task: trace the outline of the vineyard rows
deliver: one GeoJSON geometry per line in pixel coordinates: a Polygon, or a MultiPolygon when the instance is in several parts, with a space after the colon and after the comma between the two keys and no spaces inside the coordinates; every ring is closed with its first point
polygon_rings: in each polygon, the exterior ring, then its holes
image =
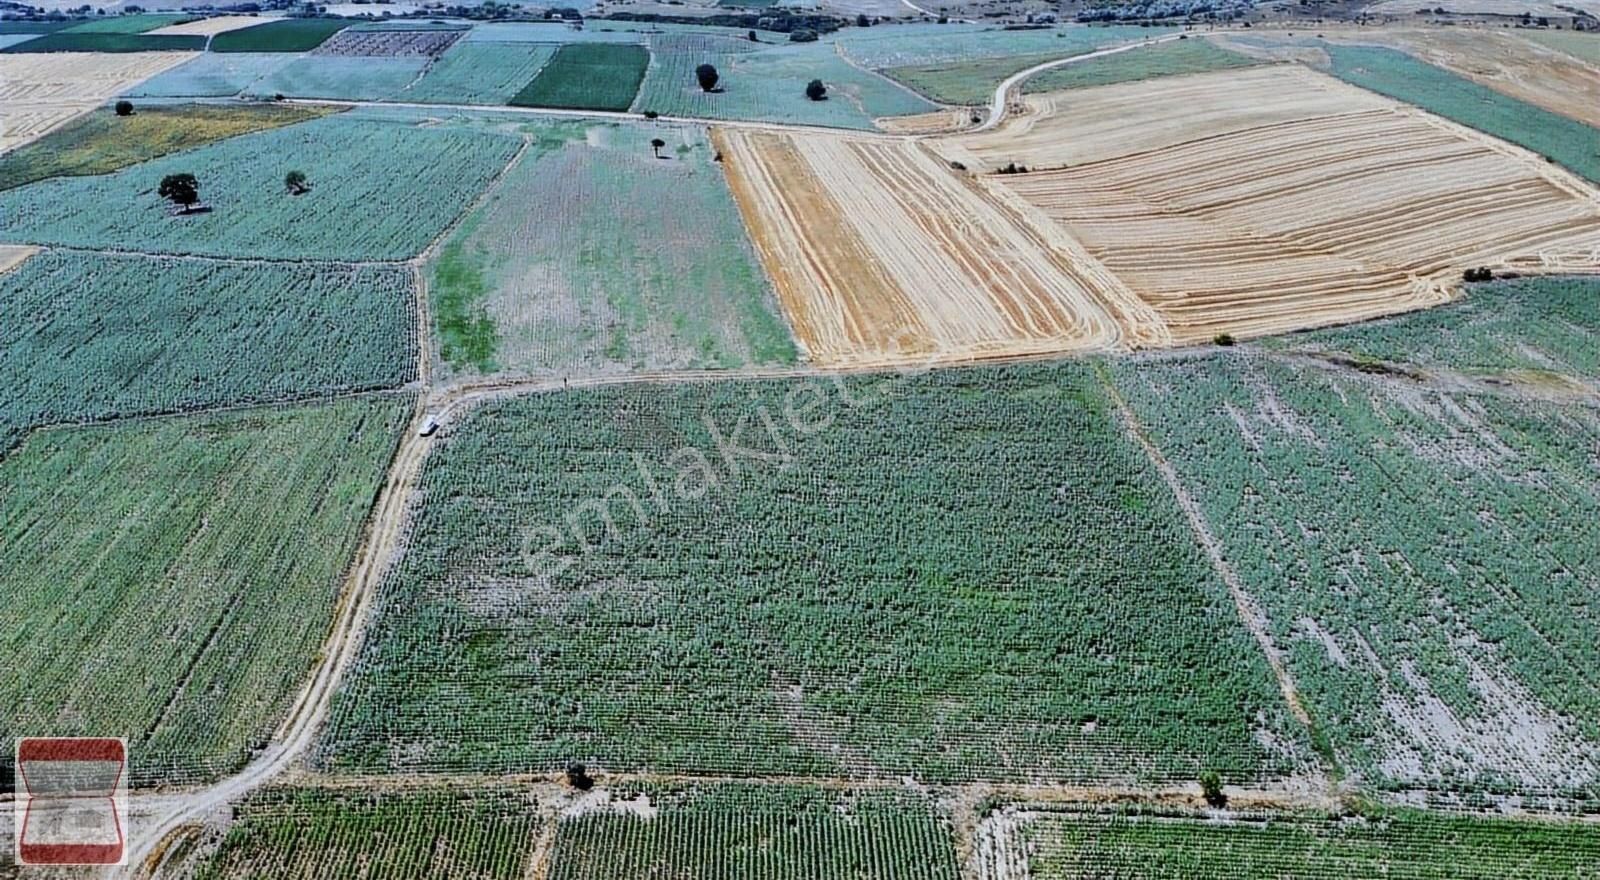
{"type": "Polygon", "coordinates": [[[380,792],[340,789],[275,787],[256,793],[237,807],[235,820],[216,853],[207,858],[194,873],[195,880],[278,880],[282,878],[372,877],[387,880],[515,880],[524,876],[541,825],[532,795],[503,788],[433,788],[380,792]]]}
{"type": "Polygon", "coordinates": [[[37,430],[0,461],[0,615],[7,621],[4,642],[9,672],[0,679],[0,737],[66,735],[123,736],[130,742],[133,785],[192,783],[237,769],[277,726],[320,648],[365,519],[408,413],[407,400],[355,399],[313,407],[264,409],[226,415],[173,417],[107,426],[37,430]]]}
{"type": "Polygon", "coordinates": [[[874,377],[818,386],[776,381],[616,388],[488,403],[443,439],[424,470],[409,549],[383,583],[365,645],[332,706],[316,763],[337,772],[546,772],[577,758],[607,769],[759,774],[793,773],[930,779],[1189,781],[1209,766],[1233,781],[1276,779],[1305,765],[1307,752],[1264,661],[1160,479],[1114,421],[1088,367],[948,370],[912,379],[873,405],[874,377]],[[768,437],[761,413],[783,426],[785,399],[806,404],[806,422],[832,416],[828,431],[768,437]],[[728,442],[772,453],[782,439],[795,462],[724,461],[711,426],[728,442]],[[610,533],[596,504],[606,504],[617,530],[610,533]],[[692,466],[700,449],[712,477],[692,466]]]}
{"type": "Polygon", "coordinates": [[[1600,414],[1588,406],[1556,406],[1506,395],[1434,390],[1410,380],[1242,354],[1115,365],[1117,379],[1137,415],[1202,507],[1239,576],[1262,604],[1312,714],[1352,777],[1374,788],[1424,790],[1443,801],[1483,794],[1554,803],[1600,799],[1600,695],[1591,673],[1600,663],[1600,485],[1594,464],[1600,447],[1600,414]]]}
{"type": "Polygon", "coordinates": [[[199,260],[43,252],[0,276],[0,296],[11,317],[0,325],[0,434],[42,423],[72,422],[400,386],[416,378],[415,309],[408,272],[392,267],[352,268],[312,264],[250,265],[199,260]]]}
{"type": "Polygon", "coordinates": [[[1080,880],[1093,877],[1136,877],[1148,880],[1276,880],[1287,877],[1317,880],[1381,877],[1397,880],[1545,880],[1558,877],[1591,878],[1600,859],[1600,832],[1593,826],[1453,816],[1406,811],[1371,816],[1238,815],[1221,822],[1202,816],[1131,811],[1120,812],[1063,811],[1032,816],[1021,827],[1020,836],[1028,849],[1028,875],[1036,880],[1080,880]]]}
{"type": "Polygon", "coordinates": [[[657,787],[609,791],[612,808],[587,810],[559,821],[550,880],[614,880],[618,878],[670,877],[703,880],[957,880],[958,874],[949,825],[924,798],[889,792],[831,792],[812,789],[737,784],[686,790],[657,787]]]}
{"type": "Polygon", "coordinates": [[[46,180],[0,194],[0,236],[9,241],[162,253],[334,260],[402,260],[417,254],[501,171],[520,145],[516,137],[447,124],[421,127],[419,117],[352,111],[298,125],[250,134],[96,177],[46,180]],[[208,212],[176,216],[154,190],[164,174],[194,173],[208,212]],[[284,190],[285,173],[296,168],[310,173],[311,191],[297,197],[284,190]]]}

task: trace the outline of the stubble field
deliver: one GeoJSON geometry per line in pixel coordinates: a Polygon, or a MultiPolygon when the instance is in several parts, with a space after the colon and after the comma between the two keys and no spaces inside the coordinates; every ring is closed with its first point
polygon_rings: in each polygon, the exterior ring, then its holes
{"type": "Polygon", "coordinates": [[[1034,112],[993,132],[950,137],[937,147],[948,156],[988,170],[1015,161],[1031,173],[987,176],[985,182],[1011,191],[1044,213],[1158,312],[1167,337],[1177,345],[1207,341],[1216,335],[1251,336],[1356,320],[1438,304],[1451,299],[1464,269],[1482,265],[1539,268],[1544,254],[1584,254],[1600,246],[1600,196],[1581,180],[1475,133],[1298,68],[1276,66],[1089,89],[1028,100],[1034,112]],[[1178,109],[1188,101],[1213,108],[1199,132],[1178,109]]]}
{"type": "Polygon", "coordinates": [[[1108,348],[1118,340],[1115,324],[1094,293],[1093,268],[1079,264],[1018,217],[1005,206],[989,200],[918,145],[904,141],[728,130],[716,132],[736,198],[800,342],[814,362],[833,365],[967,360],[987,357],[1108,348]]]}
{"type": "Polygon", "coordinates": [[[36,55],[0,53],[0,155],[32,141],[142,81],[194,58],[192,52],[142,52],[118,54],[53,53],[36,55]]]}

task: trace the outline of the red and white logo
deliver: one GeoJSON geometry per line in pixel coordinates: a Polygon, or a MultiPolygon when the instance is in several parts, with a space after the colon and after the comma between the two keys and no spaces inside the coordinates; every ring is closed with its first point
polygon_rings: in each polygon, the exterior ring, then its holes
{"type": "Polygon", "coordinates": [[[118,738],[21,738],[16,746],[16,854],[19,865],[120,865],[126,862],[127,772],[127,743],[118,738]]]}

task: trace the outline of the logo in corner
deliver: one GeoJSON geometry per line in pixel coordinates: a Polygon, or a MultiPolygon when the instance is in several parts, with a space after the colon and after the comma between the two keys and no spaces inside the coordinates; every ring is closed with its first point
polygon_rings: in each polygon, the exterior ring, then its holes
{"type": "Polygon", "coordinates": [[[72,738],[28,737],[18,740],[16,748],[16,792],[14,800],[17,862],[22,865],[122,865],[126,860],[126,826],[128,789],[126,740],[118,738],[72,738]]]}

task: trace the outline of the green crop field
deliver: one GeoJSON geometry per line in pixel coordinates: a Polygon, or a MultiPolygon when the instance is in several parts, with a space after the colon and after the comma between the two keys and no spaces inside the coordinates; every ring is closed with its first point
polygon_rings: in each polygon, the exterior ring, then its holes
{"type": "Polygon", "coordinates": [[[410,549],[384,584],[371,637],[332,709],[318,762],[340,771],[546,771],[576,757],[612,769],[970,779],[1188,780],[1208,766],[1235,780],[1274,778],[1305,762],[1305,748],[1261,655],[1148,459],[1121,434],[1088,367],[944,370],[884,389],[882,378],[641,386],[531,397],[487,405],[449,435],[427,463],[410,549]],[[773,453],[781,442],[794,458],[784,467],[727,451],[727,443],[773,453]]]}
{"type": "Polygon", "coordinates": [[[1600,130],[1506,95],[1389,48],[1327,44],[1323,45],[1332,61],[1331,73],[1346,81],[1419,107],[1540,154],[1592,182],[1600,183],[1600,130]]]}
{"type": "Polygon", "coordinates": [[[471,791],[439,787],[388,792],[309,787],[271,787],[255,794],[241,804],[219,850],[195,871],[196,880],[302,877],[381,877],[387,880],[432,880],[449,877],[476,880],[516,880],[525,876],[540,827],[533,796],[509,789],[476,787],[471,791]]]}
{"type": "Polygon", "coordinates": [[[876,69],[933,100],[948,104],[971,105],[986,104],[1001,81],[1015,73],[1045,61],[1087,53],[1097,48],[1148,39],[1164,34],[1167,30],[1118,26],[1017,31],[1000,30],[884,28],[881,33],[850,34],[838,38],[848,56],[864,66],[876,69]]]}
{"type": "Polygon", "coordinates": [[[254,83],[296,60],[296,56],[286,53],[206,53],[134,86],[123,96],[134,99],[146,98],[229,97],[239,95],[254,83]]]}
{"type": "Polygon", "coordinates": [[[1600,65],[1600,34],[1573,31],[1525,30],[1520,35],[1526,38],[1594,65],[1600,65]]]}
{"type": "Polygon", "coordinates": [[[554,57],[556,46],[535,44],[471,42],[460,40],[431,65],[421,79],[396,96],[397,100],[412,102],[467,104],[506,104],[554,57]]]}
{"type": "Polygon", "coordinates": [[[379,101],[393,98],[404,99],[401,93],[420,78],[432,60],[424,55],[387,57],[308,54],[298,58],[251,83],[244,91],[249,96],[269,98],[280,94],[292,98],[317,98],[354,101],[379,101]]]}
{"type": "Polygon", "coordinates": [[[1547,402],[1543,383],[1471,386],[1399,368],[1358,369],[1306,357],[1284,358],[1244,352],[1225,358],[1195,356],[1115,365],[1117,379],[1138,416],[1202,507],[1238,575],[1262,605],[1309,709],[1354,778],[1379,789],[1421,789],[1445,799],[1483,794],[1600,801],[1600,690],[1590,673],[1600,662],[1600,470],[1600,410],[1547,402]]]}
{"type": "Polygon", "coordinates": [[[421,117],[352,111],[304,123],[245,135],[98,176],[43,181],[0,193],[0,241],[167,253],[331,260],[406,259],[418,253],[476,197],[517,151],[517,137],[457,126],[421,124],[421,117]],[[194,173],[209,212],[178,215],[155,192],[162,177],[172,173],[194,173]],[[282,183],[287,172],[298,169],[306,172],[313,187],[306,195],[290,196],[282,183]]]}
{"type": "Polygon", "coordinates": [[[301,685],[325,634],[360,532],[410,408],[405,398],[351,399],[329,405],[126,422],[107,426],[41,429],[0,460],[0,617],[5,618],[8,674],[0,678],[0,737],[82,734],[128,738],[134,784],[189,782],[237,768],[271,733],[301,685]]]}
{"type": "Polygon", "coordinates": [[[172,25],[199,20],[202,16],[179,14],[131,14],[96,18],[70,27],[67,31],[74,34],[94,33],[117,34],[138,34],[172,25]]]}
{"type": "Polygon", "coordinates": [[[415,316],[409,273],[400,268],[237,263],[45,252],[0,277],[0,302],[5,304],[7,320],[0,323],[0,438],[35,424],[109,419],[113,417],[396,387],[416,378],[415,316]]]}
{"type": "Polygon", "coordinates": [[[737,367],[755,363],[791,363],[797,355],[702,129],[651,126],[570,124],[543,126],[523,162],[502,179],[492,197],[458,229],[430,268],[430,288],[443,361],[458,371],[568,375],[636,369],[737,367]],[[649,141],[658,136],[669,143],[655,158],[649,141]]]}
{"type": "Polygon", "coordinates": [[[104,53],[120,53],[162,51],[203,51],[206,47],[207,37],[195,35],[162,35],[91,32],[58,31],[24,42],[0,48],[0,52],[11,53],[97,52],[104,53]]]}
{"type": "Polygon", "coordinates": [[[654,57],[634,109],[676,116],[781,122],[870,130],[876,117],[914,114],[933,111],[938,107],[896,83],[853,66],[839,57],[830,43],[766,45],[726,37],[689,34],[669,34],[651,38],[654,57]],[[702,63],[712,63],[719,71],[718,91],[709,94],[699,87],[694,70],[702,63]],[[811,79],[822,79],[830,91],[827,100],[811,101],[804,92],[811,79]]]}
{"type": "Polygon", "coordinates": [[[550,880],[613,880],[617,878],[760,878],[764,880],[821,880],[826,877],[859,880],[956,880],[959,876],[950,828],[929,801],[909,794],[868,791],[833,791],[785,786],[732,784],[693,789],[623,786],[608,792],[614,809],[589,811],[559,820],[550,880]]]}
{"type": "Polygon", "coordinates": [[[134,164],[250,132],[302,122],[336,112],[332,107],[252,105],[239,106],[195,104],[139,107],[131,117],[117,117],[109,107],[96,110],[50,132],[45,137],[0,156],[0,191],[52,177],[105,174],[134,164]]]}
{"type": "Polygon", "coordinates": [[[1440,815],[1409,811],[1350,817],[1285,814],[1238,815],[1220,823],[1207,817],[1134,811],[1118,812],[1043,812],[1021,825],[1030,877],[1040,880],[1088,880],[1092,878],[1144,878],[1148,880],[1277,880],[1289,877],[1315,880],[1380,877],[1396,880],[1540,880],[1593,877],[1600,860],[1600,832],[1594,826],[1440,815]]]}
{"type": "Polygon", "coordinates": [[[1097,86],[1169,76],[1229,69],[1257,65],[1260,61],[1219,47],[1209,40],[1190,38],[1135,49],[1040,72],[1024,81],[1023,90],[1030,93],[1097,86]]]}
{"type": "Polygon", "coordinates": [[[1563,379],[1600,380],[1600,278],[1570,277],[1530,278],[1469,287],[1465,298],[1449,305],[1356,326],[1317,331],[1261,342],[1268,347],[1291,349],[1323,349],[1365,359],[1453,369],[1476,375],[1513,374],[1536,382],[1542,379],[1559,383],[1563,379]]]}
{"type": "Polygon", "coordinates": [[[214,52],[304,52],[312,50],[351,22],[343,19],[292,18],[266,22],[250,27],[218,34],[211,39],[210,50],[214,52]]]}
{"type": "Polygon", "coordinates": [[[0,20],[0,35],[33,34],[40,34],[51,33],[84,24],[83,20],[66,19],[53,21],[49,20],[33,21],[26,21],[0,20]]]}
{"type": "Polygon", "coordinates": [[[624,111],[632,105],[649,63],[649,53],[643,46],[609,43],[573,43],[561,46],[547,65],[510,100],[511,104],[521,106],[624,111]]]}

